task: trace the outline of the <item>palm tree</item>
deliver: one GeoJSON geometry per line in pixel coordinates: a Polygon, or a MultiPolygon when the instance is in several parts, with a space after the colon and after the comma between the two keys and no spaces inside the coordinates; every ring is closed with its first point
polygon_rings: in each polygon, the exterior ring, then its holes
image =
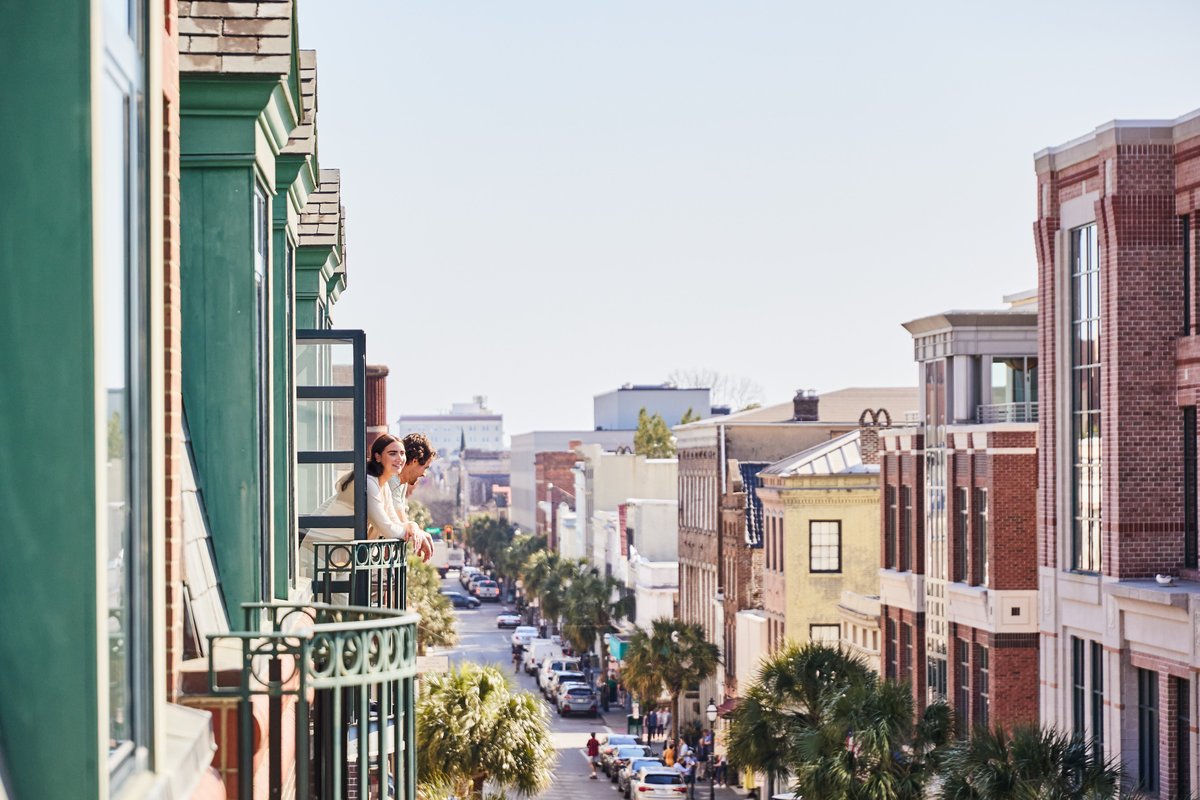
{"type": "MultiPolygon", "coordinates": [[[[632,613],[633,597],[623,590],[623,586],[611,576],[601,576],[595,568],[580,570],[573,578],[566,592],[563,605],[563,636],[580,653],[589,651],[603,634],[616,631],[614,623],[632,613]]],[[[600,647],[601,675],[607,677],[607,648],[600,647]]]]}
{"type": "Polygon", "coordinates": [[[510,543],[499,552],[495,561],[496,568],[500,575],[512,582],[521,577],[521,569],[533,554],[546,548],[546,536],[526,534],[515,534],[510,543]]]}
{"type": "Polygon", "coordinates": [[[436,569],[415,556],[409,556],[407,563],[407,591],[408,609],[420,615],[417,630],[417,655],[425,655],[427,647],[450,647],[457,643],[457,624],[452,605],[448,598],[441,594],[441,581],[436,569]]]}
{"type": "Polygon", "coordinates": [[[556,753],[550,737],[547,712],[543,703],[526,692],[513,693],[505,675],[498,668],[467,663],[447,673],[427,673],[423,678],[423,690],[416,712],[418,774],[426,792],[452,792],[459,797],[481,798],[486,782],[528,797],[549,787],[556,753]]]}
{"type": "Polygon", "coordinates": [[[1001,728],[976,730],[971,737],[949,747],[942,768],[943,783],[939,796],[945,800],[991,800],[995,798],[1013,798],[1017,800],[1041,800],[1046,797],[1067,800],[1103,800],[1120,797],[1121,771],[1115,763],[1099,757],[1092,743],[1050,729],[1033,726],[1017,726],[1009,732],[1001,728]]]}
{"type": "Polygon", "coordinates": [[[714,674],[720,662],[720,652],[717,646],[705,640],[703,628],[699,625],[666,618],[652,620],[650,632],[638,628],[631,637],[626,654],[623,673],[625,684],[638,696],[653,703],[665,689],[670,697],[672,716],[672,738],[678,737],[678,698],[686,687],[701,682],[714,674]]]}
{"type": "Polygon", "coordinates": [[[790,643],[761,664],[757,678],[733,713],[729,733],[728,756],[732,766],[765,772],[772,787],[776,778],[786,778],[798,769],[802,758],[794,749],[804,734],[819,727],[825,710],[850,688],[874,680],[871,671],[861,662],[839,649],[813,643],[802,645],[790,643]]]}
{"type": "Polygon", "coordinates": [[[541,615],[552,627],[556,625],[563,607],[565,592],[579,573],[579,562],[569,559],[564,559],[555,551],[539,550],[530,557],[522,570],[522,579],[525,590],[530,596],[538,599],[541,615]]]}

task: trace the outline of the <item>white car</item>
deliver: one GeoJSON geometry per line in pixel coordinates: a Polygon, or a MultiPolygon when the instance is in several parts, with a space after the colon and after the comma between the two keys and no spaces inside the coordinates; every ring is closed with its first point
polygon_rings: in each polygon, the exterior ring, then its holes
{"type": "Polygon", "coordinates": [[[556,704],[558,691],[560,684],[569,682],[584,683],[585,679],[584,673],[576,670],[560,670],[552,672],[546,682],[545,692],[544,693],[547,699],[556,704]]]}
{"type": "Polygon", "coordinates": [[[537,676],[538,687],[544,692],[548,685],[549,678],[553,672],[565,670],[575,672],[580,671],[580,664],[578,660],[568,658],[560,656],[552,658],[546,658],[542,663],[537,676]]]}
{"type": "Polygon", "coordinates": [[[497,628],[519,628],[521,620],[520,615],[510,612],[505,612],[497,615],[497,628]]]}
{"type": "Polygon", "coordinates": [[[515,649],[524,647],[537,636],[537,628],[533,626],[519,626],[514,631],[510,638],[511,646],[515,649]]]}
{"type": "Polygon", "coordinates": [[[657,767],[645,767],[633,776],[630,782],[630,798],[678,798],[686,794],[687,787],[681,775],[673,769],[657,767]]]}

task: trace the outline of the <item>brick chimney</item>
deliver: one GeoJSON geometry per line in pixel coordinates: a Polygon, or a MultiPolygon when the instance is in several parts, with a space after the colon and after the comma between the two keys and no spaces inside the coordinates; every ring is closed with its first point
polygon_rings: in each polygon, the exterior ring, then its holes
{"type": "Polygon", "coordinates": [[[386,380],[389,373],[389,367],[381,365],[366,365],[365,399],[366,413],[366,447],[369,449],[377,437],[388,431],[386,404],[386,380]]]}
{"type": "Polygon", "coordinates": [[[861,426],[859,429],[859,443],[862,462],[869,465],[875,464],[879,464],[879,428],[872,426],[861,426]]]}
{"type": "Polygon", "coordinates": [[[793,401],[794,412],[792,420],[800,422],[813,422],[818,421],[818,413],[819,399],[816,394],[815,390],[809,389],[796,391],[793,401]]]}

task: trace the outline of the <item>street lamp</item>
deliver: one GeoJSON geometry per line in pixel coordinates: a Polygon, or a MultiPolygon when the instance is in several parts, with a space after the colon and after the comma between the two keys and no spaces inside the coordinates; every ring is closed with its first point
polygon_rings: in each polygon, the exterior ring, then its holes
{"type": "Polygon", "coordinates": [[[707,767],[708,775],[710,782],[710,800],[714,800],[715,795],[715,724],[718,714],[718,709],[713,699],[711,697],[709,703],[706,709],[706,716],[710,725],[710,732],[712,736],[712,744],[708,747],[707,758],[708,762],[707,767]]]}

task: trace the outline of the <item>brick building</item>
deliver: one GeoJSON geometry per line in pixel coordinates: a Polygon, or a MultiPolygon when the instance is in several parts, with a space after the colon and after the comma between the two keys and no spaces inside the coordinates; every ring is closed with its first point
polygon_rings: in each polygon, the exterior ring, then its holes
{"type": "Polygon", "coordinates": [[[762,596],[761,505],[757,497],[758,471],[769,464],[856,429],[860,413],[864,407],[891,407],[901,418],[916,411],[916,390],[909,388],[851,388],[819,395],[799,391],[793,401],[725,416],[719,416],[674,428],[678,450],[679,502],[679,617],[703,626],[707,636],[722,649],[723,670],[692,692],[680,709],[684,719],[698,715],[709,696],[720,702],[734,691],[766,652],[761,622],[762,596]],[[755,632],[738,631],[739,619],[745,619],[755,632]]]}
{"type": "Polygon", "coordinates": [[[909,322],[922,391],[920,425],[886,430],[881,437],[882,486],[880,594],[883,674],[911,683],[918,708],[942,698],[954,707],[964,731],[974,726],[1037,721],[1037,632],[1034,504],[1036,484],[1037,376],[1037,313],[1032,292],[1010,297],[1010,309],[945,312],[909,322]]]}
{"type": "Polygon", "coordinates": [[[1197,581],[1197,388],[1196,238],[1200,163],[1200,111],[1171,121],[1109,122],[1075,140],[1036,154],[1038,218],[1033,228],[1039,264],[1041,428],[1039,432],[1037,539],[1041,601],[1041,720],[1094,739],[1107,756],[1121,759],[1131,780],[1148,797],[1187,796],[1196,786],[1196,672],[1200,665],[1200,585],[1197,581]]]}
{"type": "MultiPolygon", "coordinates": [[[[538,499],[536,517],[537,533],[547,536],[548,548],[553,551],[557,549],[556,533],[557,511],[560,504],[565,503],[573,511],[575,507],[574,486],[575,482],[573,468],[579,457],[573,449],[566,451],[537,452],[534,458],[535,476],[534,480],[535,495],[538,499]]],[[[573,441],[568,446],[572,448],[580,443],[573,441]]]]}

